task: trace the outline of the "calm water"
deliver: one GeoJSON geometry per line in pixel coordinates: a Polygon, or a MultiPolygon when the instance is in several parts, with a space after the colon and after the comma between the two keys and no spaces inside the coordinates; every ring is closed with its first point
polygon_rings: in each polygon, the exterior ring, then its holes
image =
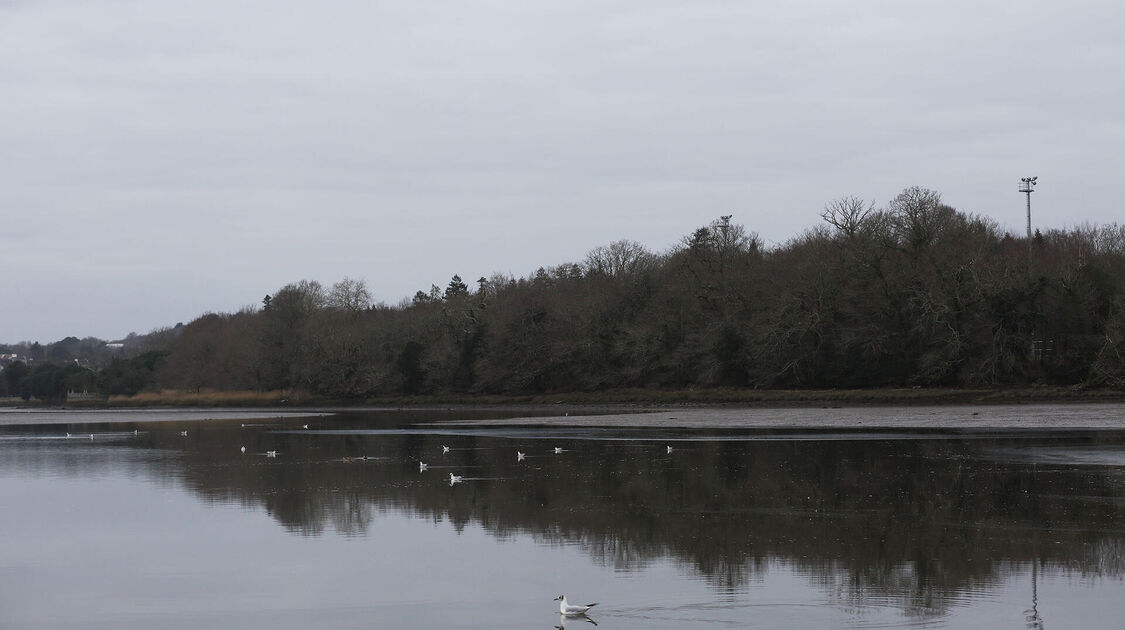
{"type": "Polygon", "coordinates": [[[0,427],[0,628],[513,628],[588,627],[585,619],[561,619],[552,598],[565,592],[572,603],[601,602],[590,615],[603,628],[1121,628],[1125,623],[1125,431],[954,432],[813,430],[660,429],[512,425],[436,424],[459,416],[353,412],[314,418],[227,417],[206,422],[123,416],[73,416],[81,422],[0,427]],[[450,486],[450,472],[464,479],[450,486]]]}

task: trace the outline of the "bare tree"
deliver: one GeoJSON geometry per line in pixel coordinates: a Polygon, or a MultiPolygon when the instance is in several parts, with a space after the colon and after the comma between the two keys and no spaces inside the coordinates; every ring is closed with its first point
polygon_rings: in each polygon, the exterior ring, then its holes
{"type": "Polygon", "coordinates": [[[306,316],[326,306],[326,297],[323,286],[318,281],[301,280],[295,283],[287,284],[275,293],[269,304],[268,311],[279,312],[283,313],[287,316],[306,316]]]}
{"type": "Polygon", "coordinates": [[[604,246],[600,246],[589,252],[583,264],[586,272],[592,274],[597,274],[612,277],[620,277],[630,275],[643,269],[653,261],[653,256],[642,244],[629,240],[619,240],[604,246]]]}
{"type": "Polygon", "coordinates": [[[932,245],[949,219],[957,213],[953,209],[943,204],[939,193],[919,186],[913,186],[903,190],[888,206],[888,213],[892,219],[892,226],[900,244],[911,250],[918,250],[932,245]]]}
{"type": "Polygon", "coordinates": [[[367,310],[370,306],[372,297],[363,280],[357,280],[346,277],[332,286],[327,298],[327,305],[332,308],[351,313],[355,313],[367,310]]]}
{"type": "Polygon", "coordinates": [[[874,210],[874,202],[868,202],[853,196],[846,196],[826,204],[821,214],[822,219],[834,227],[838,232],[852,239],[863,227],[869,216],[874,210]]]}

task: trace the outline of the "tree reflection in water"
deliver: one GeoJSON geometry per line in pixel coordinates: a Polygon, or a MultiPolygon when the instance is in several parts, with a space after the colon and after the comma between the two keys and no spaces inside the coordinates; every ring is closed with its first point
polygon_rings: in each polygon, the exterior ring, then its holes
{"type": "Polygon", "coordinates": [[[1039,567],[1052,566],[1091,575],[1122,577],[1125,535],[1125,466],[1067,464],[1067,451],[1099,452],[1118,462],[1125,451],[1125,434],[1101,432],[1007,437],[854,434],[826,439],[810,433],[793,440],[767,433],[648,435],[595,430],[538,440],[535,430],[505,434],[493,431],[412,429],[371,431],[361,421],[338,432],[256,430],[223,424],[197,427],[186,442],[175,428],[154,427],[144,438],[125,444],[182,451],[182,457],[152,459],[150,474],[174,476],[204,499],[260,506],[289,531],[308,537],[330,532],[363,537],[382,512],[396,511],[429,521],[449,521],[459,530],[474,523],[498,538],[529,535],[542,544],[578,546],[598,562],[629,572],[669,558],[721,590],[737,591],[764,577],[771,563],[783,563],[847,604],[880,598],[919,616],[942,611],[961,595],[997,584],[1032,566],[1031,608],[1025,613],[1028,627],[1041,627],[1035,583],[1039,567]],[[278,450],[286,455],[273,460],[240,454],[240,443],[253,452],[278,450]],[[466,478],[451,488],[447,480],[451,471],[466,478]],[[419,470],[418,461],[431,461],[430,470],[419,470]],[[670,454],[666,447],[670,439],[680,439],[670,454]],[[442,443],[453,447],[443,458],[442,443]],[[1051,459],[1037,456],[1050,448],[1051,459]]]}

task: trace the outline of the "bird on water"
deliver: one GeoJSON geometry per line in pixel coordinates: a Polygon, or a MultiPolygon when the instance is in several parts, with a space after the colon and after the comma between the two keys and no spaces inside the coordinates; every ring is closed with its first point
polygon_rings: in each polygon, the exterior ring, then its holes
{"type": "Polygon", "coordinates": [[[560,602],[559,607],[560,614],[570,616],[585,615],[592,607],[597,605],[599,603],[596,602],[584,605],[569,605],[565,595],[561,595],[554,599],[560,602]]]}

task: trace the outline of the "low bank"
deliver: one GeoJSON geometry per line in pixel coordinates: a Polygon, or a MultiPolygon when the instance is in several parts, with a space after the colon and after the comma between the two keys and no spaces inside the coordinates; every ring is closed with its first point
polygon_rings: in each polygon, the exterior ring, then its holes
{"type": "Polygon", "coordinates": [[[0,402],[4,406],[58,406],[72,408],[220,407],[373,407],[480,406],[527,406],[572,405],[650,407],[656,408],[690,406],[796,407],[902,405],[1021,404],[1059,402],[1125,402],[1125,389],[1030,387],[975,389],[945,388],[892,388],[799,390],[731,389],[656,390],[640,389],[512,395],[453,394],[379,397],[359,399],[324,399],[293,391],[189,391],[169,390],[141,393],[134,396],[112,396],[106,399],[49,403],[8,399],[0,402]]]}

